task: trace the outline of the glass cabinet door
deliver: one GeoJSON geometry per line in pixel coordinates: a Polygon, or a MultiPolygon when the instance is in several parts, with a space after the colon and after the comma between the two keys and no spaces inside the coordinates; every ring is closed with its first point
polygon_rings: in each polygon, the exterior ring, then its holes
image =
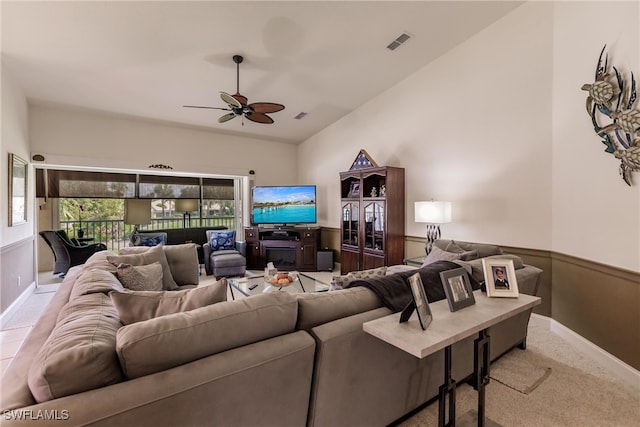
{"type": "Polygon", "coordinates": [[[342,243],[344,244],[356,246],[358,245],[359,213],[359,208],[358,203],[347,202],[343,204],[342,211],[342,243]]]}
{"type": "Polygon", "coordinates": [[[365,205],[364,211],[365,227],[365,243],[364,248],[367,249],[384,251],[384,244],[385,224],[384,220],[385,210],[384,202],[373,202],[365,205]]]}

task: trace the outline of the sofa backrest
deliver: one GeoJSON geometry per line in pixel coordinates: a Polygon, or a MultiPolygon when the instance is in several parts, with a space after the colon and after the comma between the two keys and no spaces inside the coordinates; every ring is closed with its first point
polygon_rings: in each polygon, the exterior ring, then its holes
{"type": "Polygon", "coordinates": [[[305,293],[295,294],[298,304],[298,313],[296,327],[297,330],[309,330],[314,327],[334,320],[372,310],[381,307],[381,303],[377,296],[370,290],[362,287],[355,287],[336,291],[316,293],[305,293]]]}

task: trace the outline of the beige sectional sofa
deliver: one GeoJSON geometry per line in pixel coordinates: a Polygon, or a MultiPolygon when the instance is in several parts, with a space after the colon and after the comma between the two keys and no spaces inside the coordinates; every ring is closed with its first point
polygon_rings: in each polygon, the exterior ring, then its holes
{"type": "MultiPolygon", "coordinates": [[[[108,252],[96,254],[83,266],[73,267],[2,378],[1,401],[2,425],[38,425],[36,420],[48,420],[46,425],[75,426],[365,426],[387,425],[437,395],[437,388],[443,381],[443,356],[441,352],[420,360],[362,331],[362,323],[391,313],[367,287],[355,287],[328,293],[305,294],[271,293],[235,301],[225,301],[123,325],[109,293],[122,287],[106,259],[108,252]]],[[[529,311],[491,328],[491,359],[525,341],[529,311]]],[[[471,338],[453,346],[453,369],[455,378],[462,379],[471,374],[473,351],[471,338]]],[[[179,282],[179,291],[187,295],[202,288],[179,282]]],[[[190,271],[173,259],[169,264],[172,273],[190,271]]],[[[532,276],[520,285],[526,288],[531,280],[532,276]]],[[[223,282],[209,286],[226,286],[223,282]]]]}

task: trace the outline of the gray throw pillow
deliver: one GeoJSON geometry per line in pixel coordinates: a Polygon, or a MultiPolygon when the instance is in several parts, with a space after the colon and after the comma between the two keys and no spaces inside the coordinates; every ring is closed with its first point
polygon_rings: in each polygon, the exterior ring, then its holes
{"type": "Polygon", "coordinates": [[[141,253],[115,256],[107,256],[107,260],[115,266],[117,266],[122,263],[137,266],[150,264],[154,262],[159,262],[162,267],[163,273],[163,289],[168,290],[174,290],[178,289],[178,286],[174,280],[171,273],[163,248],[163,244],[158,246],[152,247],[141,253]]]}
{"type": "Polygon", "coordinates": [[[154,292],[146,291],[124,292],[110,291],[109,295],[119,315],[121,322],[126,325],[166,315],[184,312],[227,300],[227,282],[225,278],[211,284],[185,290],[154,292]]]}
{"type": "Polygon", "coordinates": [[[422,268],[434,262],[439,261],[452,261],[460,259],[460,253],[448,252],[443,250],[436,246],[433,246],[431,250],[428,254],[423,261],[422,268]]]}
{"type": "MultiPolygon", "coordinates": [[[[170,245],[162,245],[171,275],[176,284],[180,286],[187,285],[197,285],[199,281],[200,268],[197,251],[198,244],[193,243],[170,245]]],[[[139,246],[125,247],[120,250],[120,255],[138,254],[146,252],[149,247],[139,246]]]]}
{"type": "Polygon", "coordinates": [[[116,276],[125,288],[135,291],[161,291],[163,287],[163,276],[162,267],[158,261],[147,265],[137,266],[122,263],[117,266],[116,272],[116,276]]]}

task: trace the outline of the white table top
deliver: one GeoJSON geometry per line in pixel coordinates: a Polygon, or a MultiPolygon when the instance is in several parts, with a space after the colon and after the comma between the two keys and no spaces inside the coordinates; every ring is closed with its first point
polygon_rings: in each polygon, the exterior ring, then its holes
{"type": "Polygon", "coordinates": [[[518,298],[490,298],[484,293],[478,290],[474,292],[475,304],[451,313],[446,299],[429,304],[433,319],[430,325],[423,331],[420,326],[415,310],[408,322],[399,323],[400,313],[394,314],[370,321],[363,324],[364,331],[397,347],[419,358],[423,358],[482,330],[529,309],[541,303],[541,298],[524,294],[520,294],[518,298]]]}

